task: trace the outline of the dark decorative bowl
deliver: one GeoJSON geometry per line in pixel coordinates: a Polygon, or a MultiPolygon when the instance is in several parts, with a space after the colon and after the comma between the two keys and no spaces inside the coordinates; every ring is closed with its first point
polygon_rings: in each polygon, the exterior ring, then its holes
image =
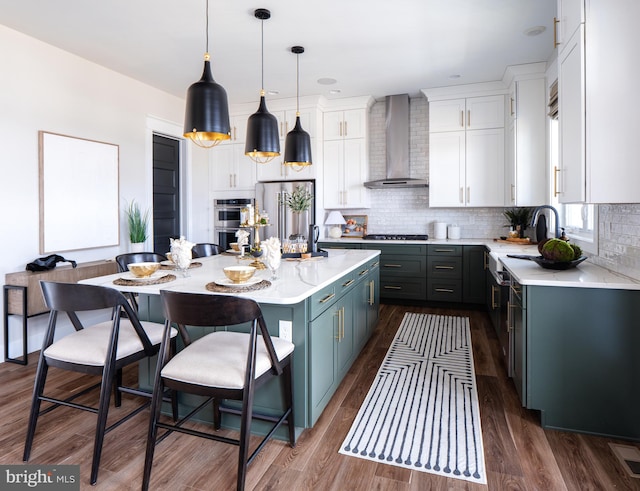
{"type": "Polygon", "coordinates": [[[540,266],[547,269],[562,270],[572,269],[582,262],[588,258],[584,255],[579,258],[575,260],[571,261],[555,261],[546,259],[542,256],[533,257],[530,259],[534,261],[540,266]]]}

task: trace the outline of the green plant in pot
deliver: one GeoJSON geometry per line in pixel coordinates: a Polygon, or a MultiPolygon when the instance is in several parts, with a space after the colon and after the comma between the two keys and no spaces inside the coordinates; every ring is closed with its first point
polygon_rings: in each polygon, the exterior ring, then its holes
{"type": "Polygon", "coordinates": [[[126,209],[127,220],[129,229],[129,236],[131,244],[141,244],[146,241],[148,234],[147,230],[149,221],[149,214],[148,210],[143,213],[141,210],[139,205],[133,199],[126,209]]]}
{"type": "Polygon", "coordinates": [[[293,230],[297,233],[294,235],[304,237],[308,229],[308,212],[311,206],[313,199],[312,193],[303,185],[297,185],[293,192],[285,197],[285,202],[289,209],[290,208],[293,213],[293,230]]]}
{"type": "Polygon", "coordinates": [[[514,208],[506,209],[503,214],[509,222],[509,226],[515,231],[517,231],[520,238],[524,238],[524,232],[530,224],[533,212],[533,208],[529,207],[518,207],[514,208]]]}

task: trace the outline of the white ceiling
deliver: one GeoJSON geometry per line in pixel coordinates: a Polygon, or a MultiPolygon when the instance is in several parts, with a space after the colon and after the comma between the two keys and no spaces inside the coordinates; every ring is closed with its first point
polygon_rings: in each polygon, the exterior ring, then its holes
{"type": "MultiPolygon", "coordinates": [[[[300,57],[300,96],[323,94],[330,99],[371,94],[376,98],[399,93],[419,94],[419,89],[502,79],[505,66],[548,60],[553,52],[552,34],[556,0],[255,0],[210,0],[210,49],[214,79],[226,88],[230,102],[248,102],[257,100],[260,87],[260,22],[253,15],[255,8],[269,8],[272,18],[264,22],[265,68],[265,89],[279,92],[267,98],[296,97],[296,56],[289,51],[292,45],[303,45],[306,51],[300,57]],[[547,27],[540,36],[527,36],[524,32],[535,25],[547,27]],[[318,84],[320,78],[331,78],[338,81],[332,85],[318,84]],[[330,89],[339,89],[339,95],[329,94],[330,89]]],[[[205,47],[205,0],[0,0],[0,23],[177,96],[184,97],[188,86],[200,78],[205,47]]]]}

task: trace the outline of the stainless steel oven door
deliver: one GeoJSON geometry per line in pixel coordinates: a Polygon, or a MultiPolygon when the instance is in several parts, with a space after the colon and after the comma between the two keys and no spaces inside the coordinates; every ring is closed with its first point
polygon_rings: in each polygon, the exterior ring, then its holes
{"type": "Polygon", "coordinates": [[[240,225],[240,221],[241,207],[224,207],[215,209],[215,214],[214,225],[216,228],[225,229],[238,228],[240,225]]]}

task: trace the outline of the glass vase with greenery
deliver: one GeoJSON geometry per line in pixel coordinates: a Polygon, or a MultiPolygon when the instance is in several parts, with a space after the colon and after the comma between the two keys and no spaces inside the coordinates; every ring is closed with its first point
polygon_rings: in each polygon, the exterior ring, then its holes
{"type": "Polygon", "coordinates": [[[290,208],[293,213],[292,228],[294,232],[293,237],[295,238],[306,237],[309,224],[308,212],[311,206],[313,198],[312,194],[304,185],[298,185],[285,199],[286,205],[290,208]]]}
{"type": "Polygon", "coordinates": [[[138,204],[133,200],[128,206],[126,211],[128,223],[130,242],[133,243],[142,243],[146,241],[147,237],[147,231],[149,220],[149,211],[142,212],[138,204]]]}

